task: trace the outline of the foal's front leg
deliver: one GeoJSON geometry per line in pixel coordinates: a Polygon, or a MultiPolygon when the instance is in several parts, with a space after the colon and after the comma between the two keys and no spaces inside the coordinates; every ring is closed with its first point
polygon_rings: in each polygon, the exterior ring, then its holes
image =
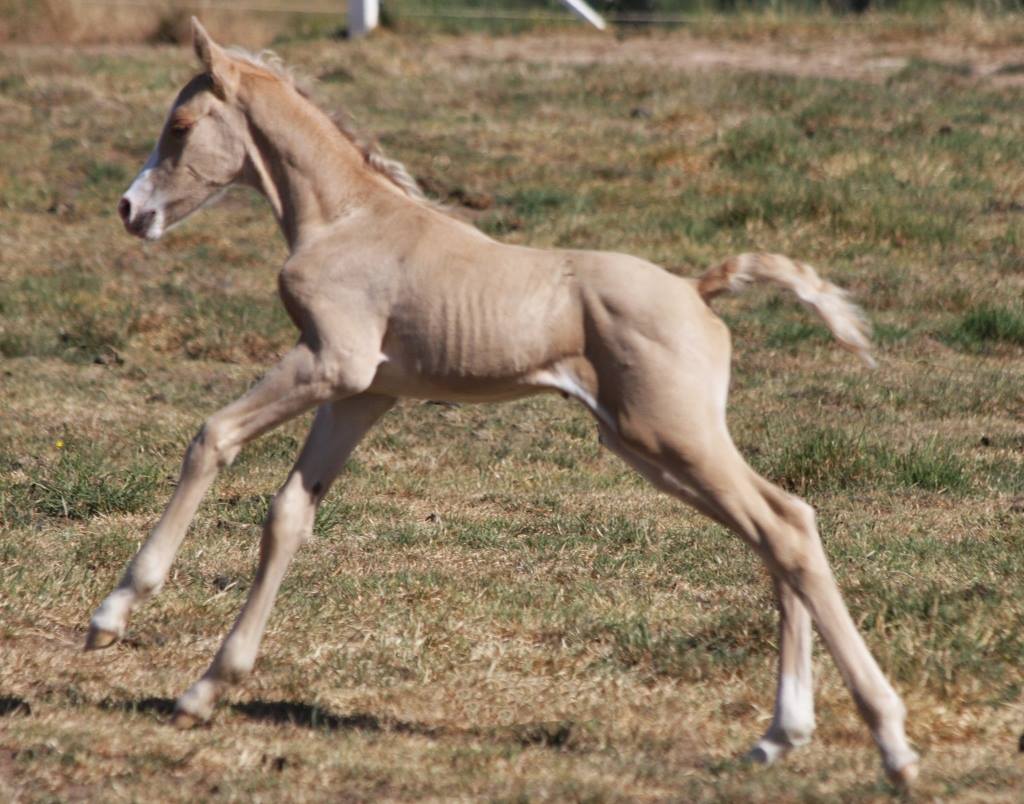
{"type": "Polygon", "coordinates": [[[215,702],[226,685],[236,682],[252,670],[263,633],[277,592],[286,570],[297,548],[311,536],[317,507],[353,450],[366,432],[394,403],[394,398],[374,395],[362,395],[321,407],[298,460],[284,485],[274,499],[264,525],[259,564],[254,582],[242,611],[206,673],[177,701],[174,723],[180,727],[187,727],[211,717],[215,702]]]}
{"type": "Polygon", "coordinates": [[[107,647],[123,636],[129,614],[142,601],[158,592],[167,577],[171,564],[201,501],[220,468],[230,464],[245,443],[338,393],[321,369],[318,355],[301,343],[293,349],[258,383],[242,397],[219,411],[207,420],[186,451],[178,484],[163,515],[127,568],[118,586],[103,602],[93,615],[86,641],[86,650],[107,647]]]}

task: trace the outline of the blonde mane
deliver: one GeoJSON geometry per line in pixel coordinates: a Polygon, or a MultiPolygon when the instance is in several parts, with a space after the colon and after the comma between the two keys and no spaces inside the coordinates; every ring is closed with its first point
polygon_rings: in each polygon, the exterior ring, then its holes
{"type": "MultiPolygon", "coordinates": [[[[359,151],[368,167],[381,175],[410,197],[416,200],[434,204],[425,194],[403,163],[385,155],[376,140],[355,128],[347,111],[329,111],[323,110],[331,120],[339,132],[359,151]]],[[[312,86],[314,82],[305,78],[299,79],[277,54],[269,50],[254,53],[239,47],[226,48],[230,56],[249,65],[270,73],[288,84],[304,98],[320,108],[313,96],[312,86]]]]}

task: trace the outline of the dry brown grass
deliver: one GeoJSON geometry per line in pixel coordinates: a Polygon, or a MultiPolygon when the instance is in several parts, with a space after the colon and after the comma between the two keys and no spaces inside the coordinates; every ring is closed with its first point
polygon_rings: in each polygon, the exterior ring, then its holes
{"type": "MultiPolygon", "coordinates": [[[[283,12],[263,13],[232,9],[232,0],[221,0],[215,4],[201,3],[183,4],[174,0],[155,0],[149,4],[98,0],[0,0],[0,42],[66,44],[185,42],[189,35],[189,16],[199,13],[206,23],[233,42],[252,48],[263,47],[280,35],[293,35],[304,30],[331,31],[344,25],[344,5],[339,5],[335,14],[288,14],[286,2],[276,4],[283,12]]],[[[275,3],[264,4],[273,8],[275,3]]]]}
{"type": "MultiPolygon", "coordinates": [[[[599,447],[585,414],[554,398],[494,408],[401,405],[363,445],[286,580],[256,671],[204,729],[180,734],[163,724],[175,696],[202,671],[241,603],[251,578],[260,519],[302,439],[302,421],[251,445],[211,492],[161,597],[136,615],[128,642],[100,655],[80,653],[86,621],[166,502],[183,447],[204,416],[245,389],[292,337],[272,295],[283,250],[263,202],[240,193],[152,245],[123,235],[112,209],[144,156],[175,90],[193,71],[187,52],[168,48],[62,50],[7,47],[0,56],[0,249],[0,797],[11,799],[221,799],[876,800],[892,793],[880,779],[875,753],[829,660],[818,655],[818,739],[776,769],[747,768],[737,760],[771,718],[775,616],[760,567],[728,534],[651,491],[599,447]]],[[[759,293],[722,305],[737,341],[732,421],[737,440],[758,467],[816,504],[827,546],[855,617],[909,704],[911,738],[924,754],[921,799],[1014,802],[1024,782],[1016,741],[1024,720],[1021,696],[1024,455],[1022,345],[1021,90],[940,58],[909,58],[932,43],[929,32],[904,36],[905,56],[882,81],[669,66],[604,58],[573,64],[565,52],[598,40],[533,37],[494,41],[381,36],[357,45],[308,41],[281,48],[289,61],[322,80],[324,102],[343,104],[448,200],[473,198],[480,226],[517,242],[614,248],[645,255],[686,272],[748,246],[807,257],[857,294],[877,324],[882,368],[869,374],[836,350],[800,310],[759,293]]],[[[813,51],[813,34],[796,24],[777,33],[813,51]]],[[[677,42],[724,50],[745,46],[724,37],[677,42]]]]}

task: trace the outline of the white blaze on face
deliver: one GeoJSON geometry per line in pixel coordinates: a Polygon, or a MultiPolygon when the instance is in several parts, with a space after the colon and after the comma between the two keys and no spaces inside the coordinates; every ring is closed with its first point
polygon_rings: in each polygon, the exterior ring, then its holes
{"type": "Polygon", "coordinates": [[[166,202],[161,193],[155,186],[154,176],[158,158],[158,150],[154,149],[139,173],[123,196],[119,208],[123,222],[131,233],[149,240],[156,240],[165,232],[165,212],[166,202]]]}

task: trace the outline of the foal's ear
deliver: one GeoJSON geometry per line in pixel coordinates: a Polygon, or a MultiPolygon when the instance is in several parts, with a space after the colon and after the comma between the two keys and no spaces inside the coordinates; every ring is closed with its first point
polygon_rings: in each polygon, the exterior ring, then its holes
{"type": "Polygon", "coordinates": [[[236,66],[228,55],[210,36],[197,18],[193,15],[191,22],[193,45],[194,50],[200,62],[212,78],[216,94],[225,99],[235,93],[239,80],[239,73],[236,66]]]}

